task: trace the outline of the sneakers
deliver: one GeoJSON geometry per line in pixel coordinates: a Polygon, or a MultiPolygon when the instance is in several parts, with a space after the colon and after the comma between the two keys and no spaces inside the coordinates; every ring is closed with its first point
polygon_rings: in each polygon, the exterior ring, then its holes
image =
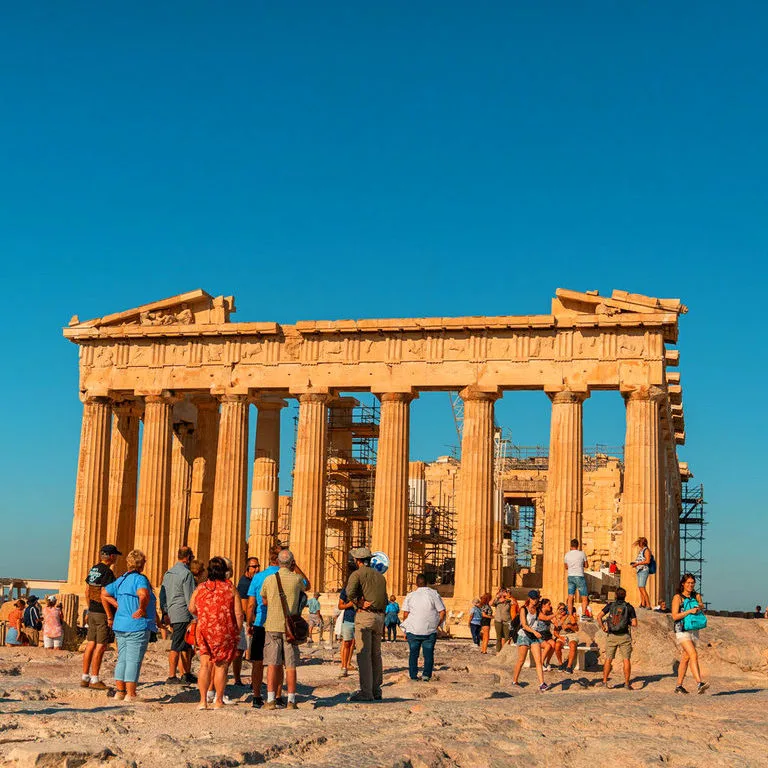
{"type": "Polygon", "coordinates": [[[90,686],[90,679],[81,679],[80,684],[81,687],[85,688],[89,688],[90,686]]]}
{"type": "Polygon", "coordinates": [[[168,677],[165,681],[165,684],[179,684],[182,682],[181,679],[175,676],[170,676],[172,677],[168,677]]]}
{"type": "Polygon", "coordinates": [[[378,693],[374,693],[372,698],[376,701],[381,701],[383,698],[382,693],[380,690],[378,693]]]}
{"type": "Polygon", "coordinates": [[[709,688],[709,683],[703,681],[699,683],[698,683],[696,692],[697,694],[701,694],[709,688]]]}
{"type": "Polygon", "coordinates": [[[184,674],[183,678],[183,682],[190,685],[196,685],[198,682],[198,678],[190,672],[184,674]]]}
{"type": "Polygon", "coordinates": [[[348,677],[348,669],[346,668],[342,668],[339,677],[342,678],[348,677]]]}
{"type": "Polygon", "coordinates": [[[422,682],[430,682],[431,680],[431,678],[429,677],[422,677],[422,682]]]}
{"type": "Polygon", "coordinates": [[[109,690],[109,687],[105,683],[101,681],[95,682],[90,682],[87,687],[92,690],[100,690],[102,691],[109,690]]]}
{"type": "Polygon", "coordinates": [[[564,671],[568,674],[573,674],[574,670],[573,667],[566,667],[564,671]]]}
{"type": "Polygon", "coordinates": [[[254,697],[252,701],[252,707],[257,709],[263,707],[265,703],[262,697],[258,696],[259,697],[254,697]]]}
{"type": "Polygon", "coordinates": [[[288,701],[286,705],[286,709],[289,710],[297,710],[298,706],[296,702],[292,701],[294,702],[288,701]]]}
{"type": "Polygon", "coordinates": [[[349,702],[368,702],[373,701],[373,698],[368,696],[364,695],[362,691],[356,691],[350,695],[348,699],[349,702]]]}
{"type": "Polygon", "coordinates": [[[116,690],[114,697],[116,701],[123,701],[126,697],[126,691],[124,691],[116,690]]]}
{"type": "Polygon", "coordinates": [[[550,686],[546,683],[542,683],[538,688],[539,692],[545,692],[549,690],[550,686]]]}
{"type": "Polygon", "coordinates": [[[552,667],[548,664],[546,664],[542,666],[543,671],[548,672],[552,670],[552,667]]]}
{"type": "Polygon", "coordinates": [[[276,700],[271,700],[273,701],[268,701],[264,704],[263,709],[267,711],[272,711],[277,709],[277,704],[276,700]]]}
{"type": "Polygon", "coordinates": [[[688,692],[682,685],[678,685],[675,689],[674,692],[678,694],[688,694],[688,692]]]}

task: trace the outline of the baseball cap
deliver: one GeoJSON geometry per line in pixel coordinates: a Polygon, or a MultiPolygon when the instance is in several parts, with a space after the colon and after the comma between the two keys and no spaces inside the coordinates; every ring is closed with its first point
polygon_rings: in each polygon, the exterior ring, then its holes
{"type": "Polygon", "coordinates": [[[122,555],[122,552],[119,551],[116,546],[111,544],[108,544],[101,547],[100,554],[109,556],[113,555],[122,555]]]}
{"type": "Polygon", "coordinates": [[[372,557],[372,553],[368,547],[361,547],[350,550],[352,551],[350,553],[353,559],[360,560],[366,559],[372,557]]]}

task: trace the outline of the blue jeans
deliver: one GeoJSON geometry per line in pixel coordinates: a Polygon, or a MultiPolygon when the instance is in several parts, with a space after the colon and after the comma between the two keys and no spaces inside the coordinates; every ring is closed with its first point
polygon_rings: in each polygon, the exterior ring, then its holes
{"type": "Polygon", "coordinates": [[[481,624],[470,623],[470,628],[472,640],[475,645],[480,645],[481,635],[481,624]]]}
{"type": "Polygon", "coordinates": [[[409,675],[412,680],[417,679],[418,673],[418,664],[420,652],[423,651],[424,660],[423,677],[427,678],[431,678],[434,664],[434,649],[437,637],[437,632],[427,635],[418,635],[407,633],[406,637],[409,647],[409,675]]]}
{"type": "Polygon", "coordinates": [[[119,681],[138,682],[142,661],[148,646],[150,632],[147,630],[130,632],[115,632],[118,652],[118,657],[114,673],[114,678],[119,681]]]}

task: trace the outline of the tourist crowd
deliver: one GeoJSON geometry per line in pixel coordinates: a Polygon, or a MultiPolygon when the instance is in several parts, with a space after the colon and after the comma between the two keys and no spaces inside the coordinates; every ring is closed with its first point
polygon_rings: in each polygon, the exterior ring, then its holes
{"type": "MultiPolygon", "coordinates": [[[[382,699],[382,642],[395,641],[400,630],[409,647],[409,677],[429,681],[433,674],[436,642],[446,619],[446,607],[437,591],[428,586],[426,576],[418,574],[415,589],[406,595],[401,608],[395,595],[388,595],[385,576],[372,565],[372,552],[366,547],[351,550],[349,576],[337,599],[335,622],[323,618],[319,592],[308,595],[312,584],[288,548],[273,547],[265,569],[256,557],[247,558],[245,571],[235,583],[232,562],[216,555],[205,564],[196,560],[190,547],[180,547],[176,563],[165,574],[157,592],[145,574],[146,556],[137,549],[126,554],[126,571],[117,578],[112,570],[120,553],[114,545],[105,545],[86,578],[87,630],[80,685],[97,691],[110,689],[99,675],[106,647],[116,641],[115,697],[127,703],[141,701],[137,688],[145,653],[160,632],[171,636],[166,684],[198,686],[200,709],[221,708],[232,702],[225,693],[231,669],[235,685],[240,686],[243,661],[251,662],[252,707],[297,709],[297,676],[301,643],[322,640],[325,628],[340,640],[341,677],[348,676],[355,652],[360,686],[348,699],[356,703],[382,699]],[[197,677],[191,672],[194,654],[200,659],[197,677]],[[262,694],[266,666],[266,700],[262,694]]],[[[567,570],[567,602],[554,603],[532,588],[520,605],[509,587],[475,597],[467,618],[474,647],[486,655],[493,623],[497,653],[507,644],[514,644],[512,685],[516,687],[529,654],[542,693],[550,689],[544,675],[555,666],[572,675],[578,662],[580,622],[596,619],[606,635],[602,685],[607,687],[615,657],[621,659],[625,690],[633,690],[631,671],[633,631],[638,625],[637,609],[626,601],[626,589],[617,588],[613,599],[593,618],[585,574],[587,559],[575,538],[563,559],[567,570]]],[[[706,626],[704,605],[692,575],[684,575],[669,608],[681,654],[676,691],[685,695],[684,681],[689,668],[700,694],[709,687],[701,675],[697,653],[700,629],[706,626]]],[[[32,597],[18,601],[8,618],[6,644],[39,644],[40,631],[45,649],[62,648],[62,610],[53,596],[42,606],[32,597]]],[[[642,536],[634,563],[640,599],[638,610],[651,608],[646,584],[655,571],[655,559],[642,536]]],[[[655,610],[667,610],[663,600],[655,610]]]]}

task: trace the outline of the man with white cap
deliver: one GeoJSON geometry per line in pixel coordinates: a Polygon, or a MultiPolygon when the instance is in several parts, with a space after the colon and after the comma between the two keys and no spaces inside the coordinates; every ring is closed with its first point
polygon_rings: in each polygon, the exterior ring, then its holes
{"type": "Polygon", "coordinates": [[[385,611],[388,601],[387,587],[385,577],[370,566],[372,553],[367,547],[352,549],[350,554],[358,568],[350,575],[346,589],[348,599],[356,604],[357,608],[355,615],[355,634],[360,690],[351,695],[349,701],[358,702],[381,700],[382,696],[381,688],[383,675],[381,647],[385,611]]]}

